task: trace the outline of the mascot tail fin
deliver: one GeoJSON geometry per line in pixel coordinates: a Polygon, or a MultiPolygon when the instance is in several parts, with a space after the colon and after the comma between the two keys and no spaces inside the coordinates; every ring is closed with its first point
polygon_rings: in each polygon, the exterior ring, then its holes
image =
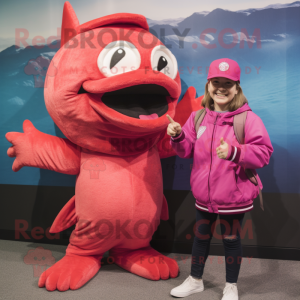
{"type": "Polygon", "coordinates": [[[51,233],[57,233],[62,231],[68,228],[77,223],[77,218],[75,208],[75,196],[73,196],[66,204],[61,210],[55,219],[49,231],[51,233]]]}

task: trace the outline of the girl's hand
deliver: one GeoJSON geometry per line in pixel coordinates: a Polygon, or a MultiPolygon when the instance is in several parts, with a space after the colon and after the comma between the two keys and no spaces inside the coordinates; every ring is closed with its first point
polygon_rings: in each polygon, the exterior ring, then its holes
{"type": "Polygon", "coordinates": [[[167,117],[170,122],[170,124],[168,126],[167,130],[167,134],[170,136],[175,136],[180,134],[182,130],[181,125],[173,120],[168,114],[167,117]]]}
{"type": "Polygon", "coordinates": [[[220,159],[226,159],[226,158],[228,154],[229,146],[225,141],[224,143],[223,136],[220,140],[220,146],[216,148],[217,154],[220,159]]]}

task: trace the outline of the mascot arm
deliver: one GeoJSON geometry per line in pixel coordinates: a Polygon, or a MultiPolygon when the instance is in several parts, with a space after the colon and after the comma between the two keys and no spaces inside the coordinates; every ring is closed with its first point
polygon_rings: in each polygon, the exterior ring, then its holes
{"type": "Polygon", "coordinates": [[[12,169],[16,172],[20,170],[24,166],[34,167],[51,170],[62,173],[73,175],[79,174],[80,166],[80,148],[68,140],[43,133],[37,130],[29,120],[25,120],[23,124],[23,129],[24,133],[10,132],[6,134],[6,139],[13,145],[8,149],[7,153],[9,157],[16,157],[13,163],[12,169]]]}
{"type": "MultiPolygon", "coordinates": [[[[192,112],[201,109],[201,101],[203,96],[196,98],[196,91],[194,87],[189,87],[184,95],[182,99],[178,104],[176,108],[175,115],[173,119],[177,122],[183,126],[186,122],[192,112]]],[[[157,145],[160,157],[161,158],[165,158],[177,155],[173,149],[170,143],[170,137],[167,133],[166,129],[162,135],[160,140],[157,145]]]]}

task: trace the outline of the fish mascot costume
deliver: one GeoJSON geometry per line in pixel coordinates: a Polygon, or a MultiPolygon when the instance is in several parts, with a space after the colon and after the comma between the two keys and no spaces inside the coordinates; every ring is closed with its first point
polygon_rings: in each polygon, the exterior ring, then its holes
{"type": "Polygon", "coordinates": [[[176,58],[157,37],[150,33],[146,18],[142,15],[126,13],[118,13],[98,18],[80,25],[75,13],[68,1],[64,5],[61,34],[61,47],[52,60],[47,72],[44,94],[46,107],[53,120],[67,138],[61,138],[45,134],[37,130],[29,120],[23,122],[23,133],[13,132],[6,133],[6,138],[12,145],[8,150],[8,156],[15,157],[12,168],[15,172],[25,166],[41,168],[76,176],[75,194],[62,209],[54,221],[50,232],[57,233],[75,224],[65,256],[44,272],[39,279],[38,286],[51,291],[56,289],[61,291],[78,289],[91,279],[99,271],[103,254],[108,251],[115,264],[130,272],[151,280],[167,279],[178,276],[179,269],[176,261],[159,253],[150,246],[150,241],[161,220],[168,220],[168,206],[163,193],[162,171],[160,159],[176,155],[170,145],[166,130],[169,122],[166,116],[167,114],[183,125],[192,111],[199,109],[201,98],[195,98],[196,90],[192,86],[187,90],[182,100],[177,104],[181,91],[180,79],[176,58]]]}

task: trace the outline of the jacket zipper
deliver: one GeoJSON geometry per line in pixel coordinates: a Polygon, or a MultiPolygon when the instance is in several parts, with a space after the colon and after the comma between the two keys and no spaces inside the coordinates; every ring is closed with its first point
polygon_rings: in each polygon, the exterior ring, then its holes
{"type": "Polygon", "coordinates": [[[213,135],[212,134],[211,149],[211,161],[209,174],[208,179],[208,189],[209,201],[211,204],[210,195],[210,189],[209,182],[211,170],[212,162],[212,148],[213,140],[215,129],[216,122],[218,118],[219,114],[217,114],[214,124],[213,135]]]}

